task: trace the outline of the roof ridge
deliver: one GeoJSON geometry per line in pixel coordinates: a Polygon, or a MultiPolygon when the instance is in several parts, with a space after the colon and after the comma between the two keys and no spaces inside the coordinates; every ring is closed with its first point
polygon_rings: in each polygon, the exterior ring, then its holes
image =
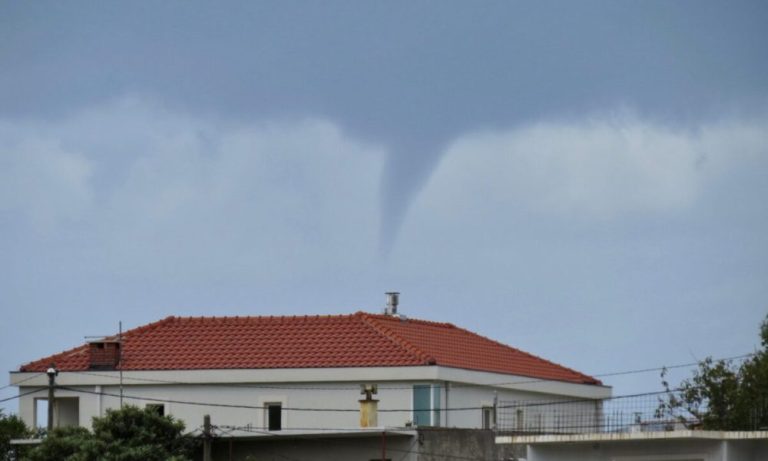
{"type": "Polygon", "coordinates": [[[436,365],[436,359],[401,337],[395,332],[383,325],[379,323],[375,315],[364,312],[358,312],[354,315],[359,315],[363,322],[379,334],[383,336],[395,344],[427,365],[436,365]]]}
{"type": "MultiPolygon", "coordinates": [[[[458,328],[453,323],[447,322],[442,322],[431,320],[422,319],[411,317],[401,316],[398,318],[411,322],[415,322],[431,326],[449,328],[458,328]]],[[[377,320],[385,320],[396,319],[399,317],[395,317],[384,314],[378,314],[363,312],[359,312],[377,320]]]]}
{"type": "Polygon", "coordinates": [[[178,319],[178,317],[171,315],[157,321],[127,330],[121,333],[121,334],[109,336],[108,338],[116,338],[121,335],[124,340],[128,336],[134,337],[155,329],[165,324],[170,323],[178,319]]]}
{"type": "MultiPolygon", "coordinates": [[[[288,314],[284,315],[223,315],[201,316],[171,316],[154,323],[160,323],[167,320],[172,319],[183,321],[234,321],[232,320],[254,321],[258,320],[263,321],[302,320],[311,320],[316,319],[327,320],[351,318],[357,314],[288,314]]],[[[147,328],[149,325],[145,325],[147,328]]]]}

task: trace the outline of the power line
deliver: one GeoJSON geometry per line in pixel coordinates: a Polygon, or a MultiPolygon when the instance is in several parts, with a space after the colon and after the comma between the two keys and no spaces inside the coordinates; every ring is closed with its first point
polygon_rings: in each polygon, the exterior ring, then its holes
{"type": "MultiPolygon", "coordinates": [[[[697,366],[700,362],[687,363],[647,368],[605,373],[591,375],[595,377],[605,377],[635,374],[697,366]]],[[[557,381],[552,379],[537,378],[528,380],[486,383],[488,384],[451,384],[452,388],[483,386],[496,387],[510,385],[533,384],[535,383],[557,381]]],[[[201,383],[186,381],[168,380],[157,378],[129,377],[123,377],[124,380],[165,384],[188,385],[196,385],[201,383]]],[[[297,389],[296,386],[244,383],[222,383],[229,386],[238,387],[272,389],[297,389]]],[[[101,373],[86,371],[73,371],[69,373],[113,379],[118,379],[120,377],[101,373]]],[[[350,387],[330,386],[303,386],[299,389],[312,390],[348,390],[350,387]]],[[[714,361],[728,361],[748,358],[754,356],[755,352],[736,356],[717,359],[714,361]]],[[[397,385],[389,386],[385,385],[379,385],[379,389],[397,390],[409,389],[412,387],[397,385]]]]}
{"type": "Polygon", "coordinates": [[[17,386],[22,383],[26,382],[38,377],[39,376],[45,374],[45,373],[40,372],[26,378],[16,383],[10,384],[0,387],[0,391],[12,387],[17,386]]]}
{"type": "Polygon", "coordinates": [[[236,431],[259,433],[281,437],[291,437],[295,435],[288,431],[319,431],[345,433],[361,433],[380,434],[383,432],[389,434],[398,434],[406,430],[415,430],[415,427],[386,427],[370,428],[348,427],[292,427],[278,431],[271,431],[260,429],[251,424],[244,426],[218,425],[212,426],[228,430],[229,433],[236,431]]]}
{"type": "Polygon", "coordinates": [[[20,398],[24,396],[32,394],[40,391],[39,389],[35,389],[27,392],[16,395],[2,399],[0,399],[0,403],[20,398]]]}
{"type": "MultiPolygon", "coordinates": [[[[499,409],[558,405],[586,402],[605,402],[620,399],[665,394],[669,392],[677,392],[683,389],[672,389],[668,390],[621,395],[603,399],[589,399],[585,398],[559,401],[532,402],[510,405],[498,405],[499,409]]],[[[244,409],[267,410],[267,405],[249,405],[191,401],[171,399],[166,399],[144,396],[122,395],[127,399],[146,401],[172,403],[186,405],[244,409]]],[[[360,412],[359,408],[321,408],[299,407],[282,407],[282,411],[311,412],[360,412]]],[[[57,386],[58,389],[68,390],[73,392],[114,397],[118,397],[121,395],[102,391],[94,391],[63,386],[57,386]]],[[[469,411],[482,410],[484,406],[471,406],[469,407],[457,407],[440,409],[440,411],[469,411]]],[[[414,412],[413,408],[401,409],[383,409],[379,408],[378,413],[393,413],[414,412]]]]}
{"type": "MultiPolygon", "coordinates": [[[[688,363],[641,369],[619,372],[605,373],[593,375],[595,377],[607,377],[643,373],[648,372],[682,368],[686,368],[694,366],[698,366],[701,362],[690,362],[688,363]]],[[[735,356],[717,359],[714,360],[715,362],[745,359],[756,355],[756,353],[749,353],[735,356]]]]}

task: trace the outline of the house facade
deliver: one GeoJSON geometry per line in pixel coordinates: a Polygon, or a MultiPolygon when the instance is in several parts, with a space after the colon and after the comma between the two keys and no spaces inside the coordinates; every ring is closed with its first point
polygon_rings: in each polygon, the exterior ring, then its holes
{"type": "Polygon", "coordinates": [[[383,315],[360,312],[348,315],[273,317],[171,317],[25,364],[11,374],[11,382],[19,387],[19,414],[29,426],[45,425],[41,410],[48,402],[48,368],[55,367],[54,425],[90,426],[92,418],[125,404],[149,407],[183,421],[189,431],[200,427],[206,414],[216,429],[230,437],[246,437],[325,434],[346,435],[380,430],[407,431],[421,427],[482,429],[495,427],[498,401],[579,400],[581,406],[599,416],[602,400],[610,396],[610,388],[589,376],[449,324],[406,318],[391,312],[383,315]]]}

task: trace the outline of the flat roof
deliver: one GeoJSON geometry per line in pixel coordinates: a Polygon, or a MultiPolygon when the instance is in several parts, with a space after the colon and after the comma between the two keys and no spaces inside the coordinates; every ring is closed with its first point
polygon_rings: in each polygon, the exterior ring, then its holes
{"type": "Polygon", "coordinates": [[[330,429],[326,430],[320,429],[305,430],[297,429],[285,429],[278,431],[270,431],[258,429],[237,428],[233,430],[229,430],[225,428],[219,429],[224,433],[216,435],[218,439],[235,439],[239,440],[248,439],[259,440],[268,439],[272,440],[277,439],[299,439],[322,438],[335,438],[382,437],[383,432],[388,437],[413,437],[417,435],[417,431],[412,429],[377,427],[379,428],[341,429],[330,429]]]}
{"type": "Polygon", "coordinates": [[[562,434],[536,435],[518,435],[496,436],[496,444],[530,444],[575,443],[616,442],[646,440],[681,440],[686,439],[733,440],[768,439],[768,431],[716,431],[694,430],[676,430],[672,431],[638,432],[604,433],[562,434]]]}

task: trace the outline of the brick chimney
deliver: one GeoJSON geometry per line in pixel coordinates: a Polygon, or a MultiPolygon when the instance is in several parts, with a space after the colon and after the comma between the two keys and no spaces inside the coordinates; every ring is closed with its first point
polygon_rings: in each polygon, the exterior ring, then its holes
{"type": "Polygon", "coordinates": [[[102,340],[94,341],[89,343],[89,368],[93,370],[114,370],[118,364],[120,359],[120,342],[115,340],[108,340],[104,339],[102,340]]]}

